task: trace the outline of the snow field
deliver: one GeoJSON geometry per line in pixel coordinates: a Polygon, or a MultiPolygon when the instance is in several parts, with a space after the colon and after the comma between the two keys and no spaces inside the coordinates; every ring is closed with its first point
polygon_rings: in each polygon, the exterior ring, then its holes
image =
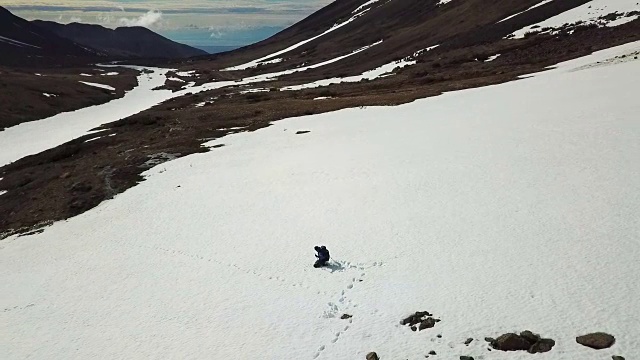
{"type": "Polygon", "coordinates": [[[283,120],[256,132],[235,134],[206,144],[226,146],[161,164],[145,173],[146,181],[87,213],[49,227],[42,234],[4,239],[0,255],[1,322],[9,328],[3,346],[7,359],[160,358],[250,358],[258,354],[265,359],[364,359],[366,352],[375,351],[383,358],[422,359],[432,349],[442,358],[531,359],[532,354],[488,352],[482,338],[527,328],[558,342],[545,359],[599,359],[640,354],[640,318],[636,306],[639,295],[640,172],[637,115],[640,108],[634,91],[640,70],[637,60],[586,68],[638,43],[561,64],[558,68],[521,81],[449,93],[395,107],[369,107],[283,120]],[[618,340],[612,349],[596,351],[575,344],[575,336],[592,331],[610,331],[618,340]],[[415,333],[398,323],[403,317],[418,310],[428,310],[443,321],[433,329],[415,333]],[[333,269],[312,269],[313,245],[326,244],[336,264],[333,269]],[[468,336],[476,339],[468,348],[462,344],[468,336]],[[354,316],[349,320],[338,319],[344,312],[354,316]],[[296,130],[311,130],[303,136],[294,135],[296,130]]]}

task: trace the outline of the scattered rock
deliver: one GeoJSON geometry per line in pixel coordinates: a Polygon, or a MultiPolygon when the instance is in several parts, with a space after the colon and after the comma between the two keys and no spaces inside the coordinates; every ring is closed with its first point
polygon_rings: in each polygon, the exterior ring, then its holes
{"type": "Polygon", "coordinates": [[[377,353],[373,352],[371,352],[366,355],[366,360],[379,360],[377,353]]]}
{"type": "Polygon", "coordinates": [[[442,336],[443,335],[439,334],[435,336],[438,338],[442,338],[442,336]]]}
{"type": "Polygon", "coordinates": [[[460,356],[460,360],[474,360],[474,358],[470,356],[460,356]]]}
{"type": "Polygon", "coordinates": [[[342,315],[341,318],[342,319],[348,319],[353,317],[352,315],[348,314],[346,314],[346,313],[342,315]]]}
{"type": "Polygon", "coordinates": [[[305,134],[311,132],[306,130],[300,130],[302,131],[298,131],[294,134],[305,134]]]}
{"type": "Polygon", "coordinates": [[[612,360],[625,360],[625,358],[621,356],[619,356],[613,355],[612,358],[612,360]]]}
{"type": "Polygon", "coordinates": [[[415,332],[416,330],[417,332],[417,328],[414,324],[414,326],[411,326],[410,329],[415,332]]]}
{"type": "Polygon", "coordinates": [[[211,146],[211,148],[220,148],[225,146],[225,144],[218,144],[211,146]]]}
{"type": "Polygon", "coordinates": [[[473,338],[469,338],[463,343],[468,346],[473,340],[473,338]]]}
{"type": "Polygon", "coordinates": [[[600,332],[593,333],[584,335],[576,337],[576,341],[580,344],[594,349],[603,349],[611,347],[615,343],[615,339],[612,335],[600,332]]]}
{"type": "Polygon", "coordinates": [[[70,190],[74,192],[81,192],[85,193],[90,191],[92,190],[92,186],[89,184],[82,182],[76,182],[71,186],[70,190]]]}
{"type": "Polygon", "coordinates": [[[422,330],[434,327],[437,322],[440,322],[440,319],[436,319],[431,316],[433,315],[426,311],[419,311],[409,316],[401,321],[401,325],[408,325],[414,331],[415,326],[419,324],[417,330],[421,331],[422,330]]]}
{"type": "Polygon", "coordinates": [[[497,350],[506,351],[527,351],[530,353],[542,353],[550,351],[555,345],[555,341],[551,339],[545,339],[530,331],[526,330],[519,334],[511,333],[504,334],[495,339],[486,336],[485,340],[490,343],[491,347],[497,350]]]}
{"type": "Polygon", "coordinates": [[[436,352],[433,350],[432,349],[429,353],[429,355],[436,355],[436,352]]]}

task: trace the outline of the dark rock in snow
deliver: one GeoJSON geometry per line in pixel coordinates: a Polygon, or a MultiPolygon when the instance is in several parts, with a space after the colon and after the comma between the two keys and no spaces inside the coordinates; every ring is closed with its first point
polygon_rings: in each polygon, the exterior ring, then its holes
{"type": "Polygon", "coordinates": [[[342,319],[348,319],[353,317],[352,315],[348,314],[346,314],[346,313],[342,315],[341,318],[342,319]]]}
{"type": "Polygon", "coordinates": [[[435,327],[436,321],[434,318],[430,317],[429,317],[423,321],[422,320],[418,329],[421,330],[422,330],[435,327]]]}
{"type": "Polygon", "coordinates": [[[507,351],[515,351],[522,350],[527,351],[532,345],[525,339],[514,333],[508,333],[500,336],[493,342],[491,343],[492,347],[498,350],[507,351]]]}
{"type": "Polygon", "coordinates": [[[528,330],[526,330],[520,333],[520,337],[524,338],[526,340],[531,344],[534,344],[540,340],[540,336],[535,334],[528,330]]]}
{"type": "Polygon", "coordinates": [[[373,352],[371,352],[366,355],[366,360],[379,360],[377,353],[373,352]]]}
{"type": "Polygon", "coordinates": [[[534,343],[528,350],[528,352],[533,354],[536,353],[542,353],[550,351],[555,345],[555,341],[551,339],[541,339],[534,343]]]}
{"type": "Polygon", "coordinates": [[[309,131],[303,130],[305,131],[298,131],[294,134],[305,134],[311,132],[309,131]]]}
{"type": "Polygon", "coordinates": [[[621,356],[619,356],[613,355],[612,358],[612,360],[625,360],[625,358],[621,356]]]}
{"type": "Polygon", "coordinates": [[[443,335],[439,334],[435,336],[438,338],[442,338],[442,336],[443,335]]]}
{"type": "Polygon", "coordinates": [[[429,353],[429,355],[436,355],[436,352],[433,350],[432,349],[429,353]]]}
{"type": "Polygon", "coordinates": [[[603,349],[611,347],[615,343],[615,339],[612,335],[600,332],[588,334],[576,337],[576,341],[580,344],[594,349],[603,349]]]}
{"type": "Polygon", "coordinates": [[[415,332],[416,330],[417,332],[417,328],[414,324],[414,326],[411,326],[410,329],[415,332]]]}
{"type": "Polygon", "coordinates": [[[411,329],[415,331],[414,328],[419,323],[418,330],[422,330],[434,327],[437,322],[440,322],[440,319],[436,319],[430,316],[433,315],[426,311],[419,311],[403,319],[401,322],[402,325],[407,325],[411,327],[411,329]]]}
{"type": "Polygon", "coordinates": [[[469,338],[463,343],[468,346],[473,340],[473,338],[469,338]]]}
{"type": "Polygon", "coordinates": [[[489,337],[485,338],[494,349],[504,351],[527,351],[530,353],[542,353],[550,351],[555,345],[555,340],[542,338],[539,335],[527,330],[522,332],[518,335],[514,333],[510,333],[504,334],[495,339],[489,337]]]}
{"type": "Polygon", "coordinates": [[[474,358],[470,356],[460,356],[460,360],[474,360],[474,358]]]}

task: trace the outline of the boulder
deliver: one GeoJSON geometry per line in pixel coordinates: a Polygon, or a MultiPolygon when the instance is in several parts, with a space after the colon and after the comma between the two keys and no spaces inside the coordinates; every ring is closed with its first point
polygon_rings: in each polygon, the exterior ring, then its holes
{"type": "Polygon", "coordinates": [[[531,332],[532,331],[526,330],[520,333],[520,337],[524,338],[526,340],[531,344],[534,344],[540,340],[540,336],[531,332]]]}
{"type": "Polygon", "coordinates": [[[625,360],[625,358],[621,356],[619,356],[613,355],[612,358],[612,360],[625,360]]]}
{"type": "Polygon", "coordinates": [[[373,352],[371,352],[366,355],[366,360],[379,360],[377,353],[373,352]]]}
{"type": "Polygon", "coordinates": [[[528,350],[532,345],[525,339],[518,335],[514,333],[508,333],[500,336],[493,342],[491,344],[495,349],[505,351],[509,351],[528,350]]]}
{"type": "Polygon", "coordinates": [[[430,317],[428,317],[428,318],[420,322],[420,326],[419,326],[418,330],[422,330],[435,327],[436,321],[434,318],[430,317]]]}
{"type": "Polygon", "coordinates": [[[469,338],[463,343],[468,346],[473,340],[473,338],[469,338]]]}
{"type": "Polygon", "coordinates": [[[611,335],[606,333],[600,332],[596,332],[576,337],[576,341],[580,344],[594,349],[603,349],[611,347],[615,342],[615,338],[611,335]]]}
{"type": "Polygon", "coordinates": [[[555,341],[551,339],[541,339],[534,343],[528,350],[528,352],[533,354],[536,353],[542,353],[550,351],[555,345],[555,341]]]}
{"type": "Polygon", "coordinates": [[[460,356],[460,360],[474,360],[474,358],[470,356],[460,356]]]}

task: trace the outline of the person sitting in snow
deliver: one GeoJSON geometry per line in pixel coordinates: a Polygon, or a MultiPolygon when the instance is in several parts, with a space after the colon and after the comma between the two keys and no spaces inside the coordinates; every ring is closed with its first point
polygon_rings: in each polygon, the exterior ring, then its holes
{"type": "Polygon", "coordinates": [[[317,260],[314,265],[315,269],[326,265],[326,263],[330,260],[330,256],[329,252],[326,248],[325,246],[315,246],[314,248],[317,253],[316,256],[317,260]]]}

